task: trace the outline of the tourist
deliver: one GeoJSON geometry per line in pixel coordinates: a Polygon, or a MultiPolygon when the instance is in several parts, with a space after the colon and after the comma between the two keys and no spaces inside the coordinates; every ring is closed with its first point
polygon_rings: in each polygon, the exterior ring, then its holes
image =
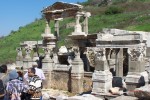
{"type": "Polygon", "coordinates": [[[14,100],[21,100],[21,96],[22,92],[27,92],[28,88],[28,86],[23,83],[23,82],[18,79],[18,74],[16,70],[12,70],[11,72],[10,70],[9,77],[10,81],[8,82],[6,87],[7,95],[8,98],[5,100],[11,100],[9,99],[14,100]]]}
{"type": "MultiPolygon", "coordinates": [[[[38,77],[42,80],[45,80],[45,76],[42,69],[39,69],[38,66],[37,62],[33,62],[32,67],[35,68],[36,72],[34,73],[38,76],[40,76],[38,77]]],[[[28,72],[24,75],[24,79],[27,80],[28,80],[28,72]]]]}
{"type": "Polygon", "coordinates": [[[1,65],[0,68],[0,78],[3,82],[5,88],[6,86],[6,85],[9,80],[9,76],[7,72],[7,66],[5,65],[1,65]]]}
{"type": "Polygon", "coordinates": [[[6,87],[8,80],[9,82],[9,77],[7,69],[7,66],[5,65],[1,65],[0,68],[0,79],[2,82],[0,85],[1,90],[0,91],[0,100],[4,100],[2,99],[6,100],[3,98],[7,98],[7,96],[5,92],[6,87]]]}
{"type": "Polygon", "coordinates": [[[35,74],[36,72],[35,68],[31,68],[29,69],[28,70],[28,76],[30,77],[29,80],[29,87],[28,94],[30,94],[31,98],[29,99],[33,100],[36,99],[37,100],[41,100],[42,96],[41,89],[42,91],[42,81],[39,77],[39,76],[35,74]]]}

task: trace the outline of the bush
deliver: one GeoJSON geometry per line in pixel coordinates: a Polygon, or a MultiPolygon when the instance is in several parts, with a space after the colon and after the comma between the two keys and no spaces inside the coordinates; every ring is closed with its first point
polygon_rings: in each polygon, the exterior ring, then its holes
{"type": "Polygon", "coordinates": [[[124,3],[128,1],[129,0],[113,0],[112,3],[113,4],[115,5],[116,4],[124,3]]]}
{"type": "Polygon", "coordinates": [[[123,9],[117,6],[111,6],[107,8],[105,12],[106,15],[110,15],[122,13],[123,11],[123,9]]]}

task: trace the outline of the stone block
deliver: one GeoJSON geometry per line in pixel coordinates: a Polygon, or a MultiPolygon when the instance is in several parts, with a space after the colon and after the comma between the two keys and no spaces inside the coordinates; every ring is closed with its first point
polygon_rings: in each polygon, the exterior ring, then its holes
{"type": "Polygon", "coordinates": [[[143,72],[145,69],[145,65],[144,61],[129,61],[129,72],[143,72]]]}
{"type": "Polygon", "coordinates": [[[104,82],[112,80],[112,73],[109,71],[108,70],[104,71],[97,71],[95,70],[92,76],[92,80],[95,81],[95,80],[104,82]]]}
{"type": "Polygon", "coordinates": [[[99,71],[103,71],[108,69],[108,65],[107,61],[102,61],[96,60],[95,63],[95,70],[99,71]]]}
{"type": "Polygon", "coordinates": [[[106,93],[108,93],[108,91],[111,87],[112,89],[112,75],[110,71],[106,70],[104,71],[94,71],[93,76],[92,74],[92,78],[93,84],[92,93],[97,93],[95,94],[99,93],[103,93],[101,94],[106,93]]]}
{"type": "Polygon", "coordinates": [[[71,67],[71,66],[59,64],[55,64],[53,70],[60,71],[70,71],[71,67]]]}
{"type": "Polygon", "coordinates": [[[52,60],[45,60],[45,58],[42,62],[42,70],[47,71],[52,71],[54,66],[54,64],[52,60]]]}
{"type": "Polygon", "coordinates": [[[148,76],[147,72],[137,73],[129,72],[127,76],[126,77],[126,81],[125,81],[127,85],[127,89],[131,90],[132,88],[132,90],[138,87],[143,86],[148,83],[148,76]]]}
{"type": "Polygon", "coordinates": [[[72,65],[71,73],[84,73],[84,66],[82,61],[74,61],[71,63],[72,65]]]}
{"type": "Polygon", "coordinates": [[[83,93],[84,89],[83,91],[83,79],[84,75],[82,74],[71,74],[71,92],[74,93],[83,93]]]}
{"type": "Polygon", "coordinates": [[[32,65],[33,61],[30,59],[24,59],[23,62],[23,69],[27,69],[32,67],[32,65]]]}
{"type": "Polygon", "coordinates": [[[66,91],[71,91],[71,76],[70,72],[64,71],[58,71],[54,70],[52,73],[52,77],[51,86],[52,88],[66,91]]]}
{"type": "Polygon", "coordinates": [[[46,89],[50,89],[51,87],[52,82],[51,79],[52,81],[51,76],[51,71],[44,71],[45,78],[46,78],[43,82],[43,88],[46,89]]]}

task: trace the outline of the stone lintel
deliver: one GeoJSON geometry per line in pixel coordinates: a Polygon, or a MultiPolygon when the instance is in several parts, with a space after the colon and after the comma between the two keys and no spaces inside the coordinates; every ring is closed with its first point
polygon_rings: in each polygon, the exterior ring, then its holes
{"type": "Polygon", "coordinates": [[[140,44],[128,45],[113,45],[109,44],[107,45],[101,44],[103,45],[99,44],[96,44],[97,47],[102,48],[131,48],[139,46],[142,46],[140,44]]]}
{"type": "Polygon", "coordinates": [[[64,65],[56,64],[53,70],[56,71],[64,71],[69,72],[71,67],[72,66],[64,65]]]}

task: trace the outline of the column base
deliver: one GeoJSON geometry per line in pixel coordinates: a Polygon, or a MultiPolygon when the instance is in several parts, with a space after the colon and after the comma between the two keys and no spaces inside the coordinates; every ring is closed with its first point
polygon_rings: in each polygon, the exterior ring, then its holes
{"type": "Polygon", "coordinates": [[[112,73],[110,71],[106,70],[104,71],[95,71],[92,76],[93,85],[92,92],[94,94],[107,94],[108,93],[110,88],[112,88],[112,73]]]}
{"type": "Polygon", "coordinates": [[[23,69],[27,70],[28,69],[32,67],[32,63],[33,63],[32,59],[24,59],[23,62],[23,69]]]}
{"type": "Polygon", "coordinates": [[[138,88],[145,85],[146,84],[148,84],[148,76],[147,72],[140,72],[142,73],[134,72],[129,72],[127,76],[126,77],[126,82],[125,80],[127,87],[127,89],[130,90],[135,90],[133,89],[138,88]]]}
{"type": "Polygon", "coordinates": [[[84,74],[71,73],[71,92],[74,93],[80,94],[84,92],[83,85],[83,80],[84,74]]]}
{"type": "Polygon", "coordinates": [[[42,70],[45,71],[52,71],[54,66],[54,64],[53,60],[49,59],[43,59],[42,64],[42,70]]]}

